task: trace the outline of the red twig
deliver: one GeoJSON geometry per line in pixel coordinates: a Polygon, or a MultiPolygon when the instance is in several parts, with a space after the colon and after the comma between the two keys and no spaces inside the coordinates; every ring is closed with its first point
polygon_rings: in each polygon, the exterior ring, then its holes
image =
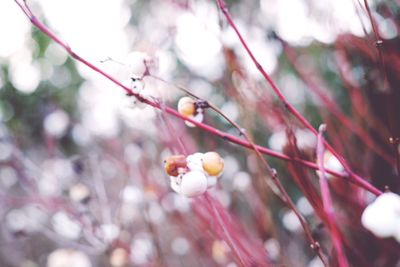
{"type": "Polygon", "coordinates": [[[226,241],[233,252],[237,258],[241,266],[245,267],[246,265],[243,256],[242,256],[240,251],[236,246],[236,245],[231,236],[226,226],[214,204],[213,201],[207,193],[206,192],[204,196],[206,200],[206,201],[210,206],[211,211],[212,209],[212,213],[218,224],[221,229],[226,241]]]}
{"type": "MultiPolygon", "coordinates": [[[[22,10],[30,20],[32,24],[54,41],[64,48],[72,57],[105,77],[120,87],[130,96],[134,96],[140,101],[149,105],[157,109],[162,109],[167,113],[176,117],[182,120],[188,121],[200,128],[216,136],[218,136],[228,141],[253,150],[252,144],[245,140],[219,130],[209,125],[195,121],[188,117],[182,115],[175,110],[167,106],[161,107],[160,103],[147,99],[145,99],[138,94],[133,92],[131,89],[125,86],[113,77],[80,56],[73,51],[69,45],[60,39],[47,28],[42,22],[37,19],[29,9],[26,3],[21,3],[21,0],[15,0],[22,10]]],[[[359,176],[351,172],[345,173],[341,173],[327,169],[326,172],[338,177],[342,177],[376,195],[380,195],[382,192],[378,189],[359,176]],[[354,179],[349,179],[350,176],[354,179]]],[[[294,161],[317,171],[318,167],[314,162],[312,162],[296,158],[291,158],[286,155],[273,151],[261,146],[256,146],[258,151],[263,154],[278,158],[287,161],[294,161]]]]}
{"type": "Polygon", "coordinates": [[[305,72],[296,62],[295,51],[283,40],[279,39],[283,46],[288,59],[291,64],[300,77],[305,83],[320,99],[325,106],[331,113],[331,114],[337,118],[344,127],[350,130],[355,134],[369,147],[388,162],[393,165],[396,163],[392,156],[387,153],[378,145],[374,141],[371,137],[363,128],[356,124],[349,118],[347,117],[337,104],[328,97],[324,91],[312,77],[305,72]]]}
{"type": "Polygon", "coordinates": [[[340,233],[338,228],[335,222],[334,210],[331,197],[327,180],[326,175],[324,164],[324,142],[323,133],[326,129],[326,125],[322,124],[319,129],[317,145],[316,149],[318,166],[320,170],[319,173],[319,181],[322,199],[324,211],[326,215],[328,223],[328,227],[336,253],[338,258],[338,262],[340,267],[348,267],[349,265],[346,257],[344,252],[340,233]]]}
{"type": "MultiPolygon", "coordinates": [[[[367,0],[364,0],[364,4],[367,11],[368,16],[371,23],[375,39],[375,45],[378,51],[378,56],[379,60],[380,68],[379,68],[383,77],[383,87],[384,91],[392,92],[390,85],[389,87],[388,75],[386,69],[385,60],[383,50],[383,41],[380,35],[379,30],[373,17],[367,0]]],[[[398,144],[390,142],[393,147],[397,172],[398,175],[400,175],[400,158],[398,150],[398,144]]],[[[387,108],[387,113],[390,114],[393,110],[394,103],[391,100],[387,108]]],[[[393,135],[393,122],[392,124],[389,120],[389,125],[391,129],[393,135]]],[[[390,137],[395,139],[399,137],[395,137],[390,137]]]]}
{"type": "MultiPolygon", "coordinates": [[[[229,12],[227,8],[224,0],[216,0],[217,3],[220,9],[226,18],[229,24],[234,30],[242,45],[253,62],[259,71],[271,87],[282,103],[286,110],[290,112],[294,116],[308,129],[316,136],[318,136],[318,131],[313,127],[309,121],[296,110],[294,106],[290,104],[270,76],[266,72],[262,66],[255,57],[252,51],[238,29],[229,12]]],[[[370,185],[369,183],[365,181],[362,177],[354,173],[350,168],[345,160],[324,140],[324,144],[327,148],[339,161],[341,163],[351,179],[352,180],[357,183],[366,183],[370,185]]]]}

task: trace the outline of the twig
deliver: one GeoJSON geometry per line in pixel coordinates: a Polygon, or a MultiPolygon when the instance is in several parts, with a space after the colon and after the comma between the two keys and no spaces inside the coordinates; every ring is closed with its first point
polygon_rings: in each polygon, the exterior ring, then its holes
{"type": "Polygon", "coordinates": [[[321,87],[313,80],[311,76],[306,73],[296,62],[295,52],[285,41],[278,37],[278,39],[282,44],[286,55],[289,61],[293,67],[300,77],[305,83],[320,99],[324,105],[340,122],[346,128],[353,131],[362,141],[376,153],[383,158],[388,162],[393,165],[395,164],[395,160],[378,145],[374,141],[363,128],[356,124],[344,114],[344,113],[336,103],[329,98],[321,87]]]}
{"type": "MultiPolygon", "coordinates": [[[[60,39],[54,34],[41,22],[32,14],[25,2],[21,3],[22,0],[15,0],[22,10],[27,16],[30,19],[31,23],[65,49],[70,56],[79,61],[108,79],[120,87],[126,92],[128,96],[134,96],[140,101],[149,105],[157,109],[161,109],[160,104],[151,100],[145,99],[127,87],[110,75],[83,58],[74,52],[69,45],[60,39]]],[[[178,118],[189,122],[206,131],[223,139],[241,146],[252,149],[252,145],[248,142],[237,137],[221,131],[209,125],[202,123],[200,123],[188,117],[182,115],[174,109],[168,107],[164,107],[165,112],[178,118]]],[[[345,173],[340,173],[327,169],[327,172],[338,177],[342,177],[376,195],[382,194],[382,192],[378,189],[359,176],[351,172],[345,173]]],[[[261,146],[255,146],[260,153],[288,161],[294,161],[315,170],[319,169],[315,163],[299,159],[294,159],[261,146]]]]}
{"type": "MultiPolygon", "coordinates": [[[[379,62],[380,66],[380,70],[384,79],[383,86],[384,91],[393,92],[389,84],[388,76],[385,62],[383,52],[383,41],[379,33],[379,30],[373,17],[367,0],[364,0],[364,4],[367,11],[368,16],[371,23],[375,39],[375,45],[378,51],[379,62]]],[[[390,141],[394,151],[395,156],[395,160],[397,175],[400,176],[400,156],[398,150],[398,145],[394,142],[390,141]]],[[[391,100],[387,108],[387,113],[390,114],[393,109],[394,104],[391,100]]],[[[389,121],[390,128],[393,134],[393,124],[389,121]]],[[[392,136],[391,139],[396,139],[397,137],[392,136]]]]}
{"type": "Polygon", "coordinates": [[[219,212],[216,208],[213,202],[213,201],[207,193],[206,192],[204,196],[210,207],[214,215],[217,220],[218,224],[221,228],[226,240],[231,248],[238,259],[239,262],[242,267],[245,267],[246,265],[242,256],[239,250],[236,246],[228,230],[227,230],[219,212]]]}
{"type": "Polygon", "coordinates": [[[319,181],[322,199],[324,211],[327,218],[329,231],[332,239],[333,245],[337,253],[338,261],[340,267],[348,267],[349,265],[346,257],[344,252],[339,230],[335,222],[334,210],[327,180],[326,175],[324,164],[324,156],[323,133],[326,129],[326,125],[322,124],[319,128],[318,140],[316,149],[318,166],[320,170],[319,173],[319,181]]]}
{"type": "MultiPolygon", "coordinates": [[[[227,8],[224,0],[216,0],[217,3],[220,9],[226,18],[230,26],[232,27],[244,48],[256,67],[271,87],[279,99],[282,103],[285,109],[298,119],[300,123],[304,125],[308,129],[316,136],[318,136],[318,132],[305,117],[300,114],[294,106],[290,104],[275,83],[271,78],[266,72],[262,66],[255,57],[252,51],[238,29],[229,12],[227,8]]],[[[327,148],[339,161],[341,163],[351,179],[358,183],[366,183],[366,181],[360,176],[354,173],[350,168],[345,160],[325,141],[324,143],[327,148]]]]}

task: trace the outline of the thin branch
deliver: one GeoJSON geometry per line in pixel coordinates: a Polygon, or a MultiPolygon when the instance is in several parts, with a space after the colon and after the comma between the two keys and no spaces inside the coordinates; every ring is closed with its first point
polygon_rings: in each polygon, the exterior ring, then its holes
{"type": "MultiPolygon", "coordinates": [[[[134,92],[129,88],[110,75],[83,58],[74,52],[69,45],[60,39],[54,34],[25,7],[27,7],[26,3],[22,4],[20,0],[15,0],[30,20],[32,24],[65,49],[70,56],[84,64],[90,68],[108,79],[120,87],[126,92],[128,96],[134,96],[140,101],[157,109],[163,109],[165,112],[182,120],[188,121],[201,129],[230,142],[253,150],[253,146],[248,142],[230,134],[224,132],[209,125],[198,122],[177,112],[176,110],[166,106],[165,107],[161,107],[160,103],[147,99],[134,92]]],[[[376,195],[382,194],[382,191],[378,189],[361,177],[351,172],[345,173],[341,173],[328,169],[327,172],[335,176],[344,178],[355,184],[376,195]]],[[[257,145],[256,148],[260,153],[288,161],[293,161],[313,169],[316,170],[318,169],[317,165],[313,162],[303,160],[296,158],[291,158],[288,156],[257,145]]]]}
{"type": "Polygon", "coordinates": [[[210,207],[225,237],[225,239],[228,243],[229,245],[232,249],[235,255],[238,259],[238,261],[242,267],[246,266],[245,262],[241,254],[239,249],[236,247],[235,243],[232,238],[232,237],[229,232],[225,225],[224,221],[222,220],[221,216],[215,206],[212,199],[211,198],[206,192],[204,196],[210,207]]]}
{"type": "MultiPolygon", "coordinates": [[[[220,115],[230,124],[239,131],[240,135],[244,136],[255,152],[257,156],[262,163],[265,167],[272,180],[275,185],[279,190],[280,196],[278,193],[277,195],[295,214],[299,220],[304,230],[306,236],[310,243],[310,247],[314,250],[325,266],[328,266],[326,262],[325,258],[322,254],[319,243],[313,238],[312,234],[307,222],[298,210],[296,206],[291,199],[289,195],[280,181],[277,174],[276,170],[272,168],[260,152],[250,136],[243,128],[231,119],[223,112],[216,106],[210,102],[205,101],[204,105],[209,108],[213,110],[220,115]]],[[[191,92],[187,89],[181,86],[177,86],[173,85],[173,86],[189,95],[194,98],[204,102],[201,98],[191,92]]],[[[152,77],[159,80],[169,84],[168,82],[156,76],[149,74],[152,77]]],[[[238,256],[240,260],[240,255],[238,255],[238,256]]]]}
{"type": "MultiPolygon", "coordinates": [[[[264,78],[272,88],[275,93],[282,103],[285,109],[298,119],[300,123],[304,125],[308,129],[316,136],[318,136],[318,132],[305,117],[300,114],[294,106],[290,104],[272,79],[267,73],[262,66],[255,57],[252,51],[238,29],[229,12],[227,8],[226,4],[224,0],[216,0],[217,4],[227,20],[229,25],[233,28],[242,45],[253,62],[257,68],[264,78]]],[[[353,172],[350,168],[345,160],[324,140],[324,144],[327,148],[339,161],[341,163],[351,179],[356,183],[364,184],[366,183],[371,186],[365,179],[358,175],[353,172]]]]}
{"type": "Polygon", "coordinates": [[[389,163],[393,165],[396,163],[392,156],[384,151],[380,146],[376,144],[372,137],[361,127],[353,122],[340,108],[336,102],[329,98],[324,91],[313,78],[309,75],[297,64],[295,52],[285,41],[278,37],[278,39],[281,43],[284,49],[286,55],[289,61],[299,76],[305,83],[310,89],[313,92],[318,96],[326,108],[330,111],[332,115],[336,117],[339,122],[346,128],[351,131],[356,135],[369,147],[377,154],[387,161],[389,163]]]}
{"type": "Polygon", "coordinates": [[[335,222],[334,210],[329,188],[326,176],[326,173],[324,165],[324,156],[323,133],[326,129],[326,125],[322,124],[319,128],[318,140],[316,149],[318,166],[320,170],[319,173],[319,181],[324,210],[327,217],[328,223],[328,227],[336,253],[338,258],[338,262],[340,267],[348,267],[349,265],[347,259],[343,250],[343,246],[341,238],[340,232],[335,222]]]}

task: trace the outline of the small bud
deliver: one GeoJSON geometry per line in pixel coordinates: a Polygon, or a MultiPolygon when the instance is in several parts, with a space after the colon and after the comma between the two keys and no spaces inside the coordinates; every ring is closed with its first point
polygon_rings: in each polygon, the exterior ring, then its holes
{"type": "Polygon", "coordinates": [[[188,197],[194,197],[203,194],[207,189],[207,179],[205,175],[202,172],[198,171],[192,171],[183,175],[180,189],[180,193],[185,196],[188,197]]]}
{"type": "Polygon", "coordinates": [[[223,160],[218,153],[214,152],[208,152],[204,154],[203,159],[203,168],[207,173],[208,175],[213,176],[218,176],[222,174],[224,167],[224,162],[223,160]]]}
{"type": "Polygon", "coordinates": [[[182,171],[183,170],[187,168],[186,165],[186,159],[184,155],[172,155],[174,156],[169,156],[164,162],[164,168],[167,174],[171,176],[178,176],[182,171]]]}
{"type": "Polygon", "coordinates": [[[178,112],[182,115],[190,117],[195,115],[196,111],[195,101],[192,98],[188,97],[183,97],[179,100],[178,105],[178,112]]]}

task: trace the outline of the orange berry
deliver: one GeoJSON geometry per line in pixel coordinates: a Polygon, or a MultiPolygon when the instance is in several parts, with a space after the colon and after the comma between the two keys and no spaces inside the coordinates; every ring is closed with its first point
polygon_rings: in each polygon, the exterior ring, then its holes
{"type": "Polygon", "coordinates": [[[181,115],[188,116],[194,116],[196,112],[196,109],[195,102],[192,98],[188,97],[183,97],[179,100],[178,105],[178,111],[181,115]]]}
{"type": "Polygon", "coordinates": [[[173,156],[169,156],[164,162],[164,168],[167,174],[171,176],[177,176],[180,174],[179,170],[183,168],[183,169],[187,168],[186,165],[186,157],[183,155],[171,155],[173,156]]]}
{"type": "Polygon", "coordinates": [[[203,169],[211,176],[217,176],[221,174],[224,168],[224,161],[218,153],[214,152],[208,152],[203,155],[203,169]]]}

